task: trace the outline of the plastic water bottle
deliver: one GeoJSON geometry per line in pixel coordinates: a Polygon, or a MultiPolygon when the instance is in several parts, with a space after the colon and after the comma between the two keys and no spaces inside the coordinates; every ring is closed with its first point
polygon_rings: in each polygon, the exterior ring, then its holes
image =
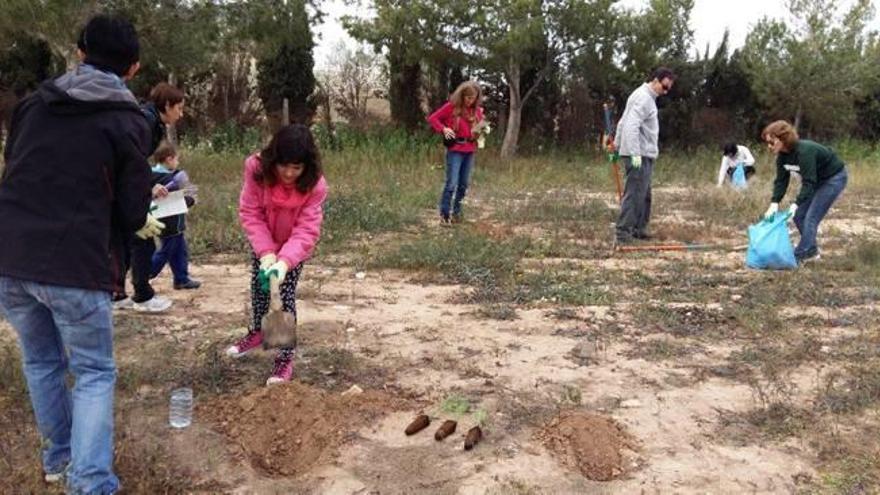
{"type": "Polygon", "coordinates": [[[191,388],[179,388],[173,390],[170,397],[169,418],[170,426],[176,428],[186,428],[191,424],[192,418],[193,392],[191,388]]]}

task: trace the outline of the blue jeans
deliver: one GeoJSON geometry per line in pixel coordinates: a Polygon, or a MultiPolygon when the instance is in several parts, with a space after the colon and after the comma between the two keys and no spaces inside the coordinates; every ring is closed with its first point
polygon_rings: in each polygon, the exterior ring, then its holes
{"type": "Polygon", "coordinates": [[[174,284],[184,284],[189,281],[188,268],[188,247],[183,233],[173,236],[162,238],[160,247],[152,256],[151,278],[156,277],[162,270],[166,264],[169,264],[173,275],[174,284]]]}
{"type": "Polygon", "coordinates": [[[99,494],[113,493],[119,489],[119,481],[112,471],[113,457],[113,407],[116,370],[113,354],[112,313],[109,293],[98,291],[42,284],[0,276],[0,308],[17,332],[22,356],[22,365],[39,431],[43,439],[42,458],[44,472],[57,473],[67,468],[68,493],[99,494]],[[76,380],[71,391],[64,379],[68,370],[76,380]]]}
{"type": "Polygon", "coordinates": [[[848,180],[848,175],[845,168],[838,173],[817,185],[813,197],[808,201],[798,207],[794,217],[794,222],[800,233],[800,240],[794,252],[797,259],[813,256],[818,252],[816,236],[819,224],[824,218],[832,205],[846,187],[848,180]]]}
{"type": "Polygon", "coordinates": [[[449,218],[450,214],[457,215],[461,214],[461,203],[466,193],[469,183],[469,179],[474,161],[474,153],[470,152],[466,152],[447,151],[446,158],[446,179],[439,206],[440,214],[443,218],[449,218]]]}

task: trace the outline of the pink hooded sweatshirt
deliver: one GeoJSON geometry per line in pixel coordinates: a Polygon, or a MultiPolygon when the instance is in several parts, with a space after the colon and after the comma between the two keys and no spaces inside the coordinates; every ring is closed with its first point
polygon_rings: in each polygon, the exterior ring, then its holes
{"type": "Polygon", "coordinates": [[[280,183],[273,186],[265,186],[257,182],[253,176],[260,167],[259,157],[255,154],[245,160],[243,184],[239,206],[239,218],[254,252],[258,258],[270,253],[275,253],[279,260],[284,260],[291,269],[310,257],[318,240],[323,217],[323,203],[327,195],[327,184],[323,176],[318,181],[311,191],[304,194],[291,187],[286,187],[280,183]]]}

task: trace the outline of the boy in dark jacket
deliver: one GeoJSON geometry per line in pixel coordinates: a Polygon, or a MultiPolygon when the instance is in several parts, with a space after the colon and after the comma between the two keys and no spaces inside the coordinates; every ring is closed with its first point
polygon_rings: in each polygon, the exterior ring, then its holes
{"type": "MultiPolygon", "coordinates": [[[[201,282],[190,277],[188,270],[188,250],[184,233],[186,226],[186,214],[180,214],[175,216],[163,218],[163,222],[166,226],[160,235],[161,247],[152,256],[151,278],[157,277],[167,263],[171,266],[175,289],[196,289],[201,286],[201,282]]],[[[180,190],[184,192],[184,197],[187,207],[191,208],[196,202],[196,188],[190,181],[187,173],[179,168],[179,156],[175,146],[165,141],[156,151],[153,156],[155,163],[152,172],[153,182],[161,185],[171,192],[180,190]]]]}
{"type": "Polygon", "coordinates": [[[47,482],[66,480],[68,493],[113,493],[119,490],[119,482],[113,471],[113,402],[116,371],[113,355],[113,328],[110,294],[114,289],[122,239],[135,235],[148,239],[164,227],[148,213],[150,198],[148,154],[150,132],[136,100],[125,84],[139,69],[139,42],[133,25],[122,19],[101,15],[93,17],[80,33],[79,47],[84,62],[63,76],[43,83],[36,92],[23,99],[14,111],[5,151],[5,165],[0,187],[0,308],[19,336],[23,368],[38,429],[42,437],[42,462],[47,482]],[[69,370],[75,379],[72,389],[67,388],[66,375],[69,370]]]}

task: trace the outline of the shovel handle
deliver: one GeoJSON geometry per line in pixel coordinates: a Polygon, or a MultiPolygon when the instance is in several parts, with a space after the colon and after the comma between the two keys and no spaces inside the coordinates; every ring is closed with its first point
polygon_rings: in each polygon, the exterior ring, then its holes
{"type": "Polygon", "coordinates": [[[283,309],[283,305],[281,296],[280,291],[280,282],[277,277],[270,277],[269,281],[270,291],[270,309],[274,311],[280,311],[283,309]]]}

